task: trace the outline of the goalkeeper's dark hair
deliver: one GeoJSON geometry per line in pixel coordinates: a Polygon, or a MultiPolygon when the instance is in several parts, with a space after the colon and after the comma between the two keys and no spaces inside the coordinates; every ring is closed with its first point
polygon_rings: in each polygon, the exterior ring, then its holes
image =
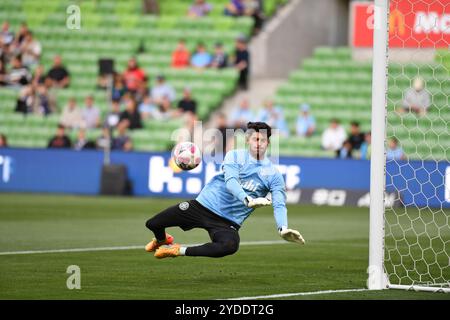
{"type": "Polygon", "coordinates": [[[247,130],[251,132],[255,131],[256,132],[260,132],[266,134],[267,138],[270,139],[271,133],[271,128],[267,123],[263,122],[248,122],[247,126],[247,130]]]}

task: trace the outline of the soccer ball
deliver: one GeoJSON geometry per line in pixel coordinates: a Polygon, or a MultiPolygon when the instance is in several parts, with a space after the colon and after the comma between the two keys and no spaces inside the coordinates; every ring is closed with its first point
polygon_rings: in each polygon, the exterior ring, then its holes
{"type": "Polygon", "coordinates": [[[200,150],[194,143],[190,142],[183,142],[176,145],[173,151],[173,158],[175,163],[180,169],[185,170],[191,170],[197,167],[201,163],[202,157],[200,150]]]}

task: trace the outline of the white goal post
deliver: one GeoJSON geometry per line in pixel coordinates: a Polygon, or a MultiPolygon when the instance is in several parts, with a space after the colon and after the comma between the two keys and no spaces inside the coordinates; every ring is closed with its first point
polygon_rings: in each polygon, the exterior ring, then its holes
{"type": "Polygon", "coordinates": [[[371,132],[372,136],[371,150],[369,260],[367,287],[372,290],[399,289],[450,293],[450,80],[450,19],[449,6],[438,0],[375,0],[373,9],[373,54],[371,132]],[[419,96],[423,90],[424,105],[421,109],[408,103],[409,95],[419,96]],[[396,193],[395,204],[385,204],[385,192],[396,193]]]}

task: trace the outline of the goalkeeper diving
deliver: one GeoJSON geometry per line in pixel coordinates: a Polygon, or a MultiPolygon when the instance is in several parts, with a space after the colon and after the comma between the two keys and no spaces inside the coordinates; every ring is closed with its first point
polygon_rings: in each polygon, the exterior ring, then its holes
{"type": "Polygon", "coordinates": [[[204,187],[195,200],[185,201],[166,209],[147,221],[146,225],[154,234],[155,238],[144,247],[147,252],[154,252],[156,258],[187,256],[222,257],[233,254],[238,250],[240,239],[238,231],[242,224],[256,208],[272,205],[276,224],[279,234],[284,240],[304,245],[304,239],[298,231],[288,228],[285,184],[282,176],[270,160],[265,155],[270,142],[271,130],[270,126],[263,122],[248,122],[246,136],[247,149],[228,151],[222,164],[222,172],[214,177],[204,187]],[[188,247],[174,243],[174,238],[165,232],[165,228],[177,226],[185,231],[195,228],[202,228],[208,231],[211,241],[202,245],[188,247]],[[270,192],[271,199],[267,197],[270,192]]]}

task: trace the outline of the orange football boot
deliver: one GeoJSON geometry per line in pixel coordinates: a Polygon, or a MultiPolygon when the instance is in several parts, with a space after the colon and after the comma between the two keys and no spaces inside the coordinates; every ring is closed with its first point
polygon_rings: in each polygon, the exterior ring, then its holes
{"type": "Polygon", "coordinates": [[[165,247],[161,247],[157,249],[154,256],[159,259],[170,257],[176,257],[180,255],[180,244],[173,244],[173,245],[165,247]]]}
{"type": "Polygon", "coordinates": [[[145,250],[148,252],[152,252],[159,248],[160,246],[165,245],[170,245],[173,243],[174,239],[174,237],[167,233],[166,234],[166,238],[164,241],[160,242],[158,242],[155,238],[145,246],[145,250]]]}

